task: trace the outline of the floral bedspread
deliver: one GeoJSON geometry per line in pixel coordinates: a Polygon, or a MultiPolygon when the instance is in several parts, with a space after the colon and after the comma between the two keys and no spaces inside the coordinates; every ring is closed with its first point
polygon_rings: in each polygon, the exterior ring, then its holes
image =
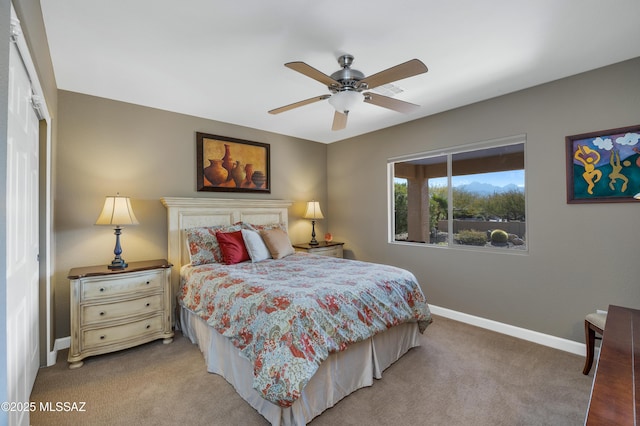
{"type": "Polygon", "coordinates": [[[432,320],[423,292],[412,273],[392,266],[299,253],[278,260],[271,259],[257,263],[247,262],[233,265],[209,264],[182,268],[180,304],[200,316],[221,334],[231,339],[234,345],[252,362],[254,369],[253,387],[267,400],[284,407],[293,404],[322,361],[331,353],[343,350],[351,343],[364,340],[383,330],[404,322],[417,321],[421,333],[432,320]]]}

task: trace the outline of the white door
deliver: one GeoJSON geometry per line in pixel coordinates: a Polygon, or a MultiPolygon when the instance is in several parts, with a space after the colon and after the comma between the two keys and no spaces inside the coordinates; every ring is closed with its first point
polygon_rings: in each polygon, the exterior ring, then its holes
{"type": "MultiPolygon", "coordinates": [[[[31,103],[32,91],[29,78],[15,43],[10,43],[9,84],[7,155],[7,221],[6,225],[7,245],[7,301],[7,373],[9,402],[28,403],[39,365],[39,284],[38,243],[39,239],[38,224],[38,165],[39,121],[31,103]]],[[[29,410],[9,412],[9,425],[29,425],[29,410]]]]}

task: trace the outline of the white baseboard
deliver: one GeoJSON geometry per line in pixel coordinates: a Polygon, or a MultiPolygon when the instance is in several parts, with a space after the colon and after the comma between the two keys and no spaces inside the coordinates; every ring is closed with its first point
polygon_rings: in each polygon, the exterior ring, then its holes
{"type": "MultiPolygon", "coordinates": [[[[582,356],[586,356],[586,348],[584,343],[577,342],[538,332],[480,317],[429,304],[429,308],[433,314],[493,331],[542,345],[571,353],[582,356]]],[[[53,366],[56,362],[58,351],[70,347],[70,336],[56,339],[54,345],[54,350],[48,354],[48,366],[53,366]]],[[[595,359],[598,359],[599,351],[599,347],[595,347],[595,359]]]]}
{"type": "Polygon", "coordinates": [[[47,354],[47,362],[46,367],[50,367],[56,364],[57,358],[57,350],[52,350],[54,351],[49,351],[47,354]]]}
{"type": "Polygon", "coordinates": [[[55,340],[54,348],[55,350],[59,350],[66,349],[70,347],[70,336],[66,336],[68,337],[60,338],[55,340]]]}
{"type": "Polygon", "coordinates": [[[500,333],[532,342],[578,355],[582,356],[586,356],[586,349],[585,344],[530,330],[491,320],[436,306],[430,304],[429,307],[432,313],[444,317],[500,333]]]}
{"type": "Polygon", "coordinates": [[[65,349],[70,347],[70,336],[66,336],[68,337],[60,338],[55,340],[53,350],[48,353],[47,358],[47,367],[55,365],[57,360],[57,355],[59,350],[65,349]]]}

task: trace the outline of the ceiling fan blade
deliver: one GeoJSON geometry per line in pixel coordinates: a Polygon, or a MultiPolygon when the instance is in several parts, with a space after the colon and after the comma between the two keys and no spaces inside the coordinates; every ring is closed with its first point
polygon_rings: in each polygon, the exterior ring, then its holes
{"type": "Polygon", "coordinates": [[[297,61],[295,62],[285,63],[285,66],[313,79],[328,86],[335,87],[339,87],[342,85],[340,83],[327,75],[303,62],[297,61]]]}
{"type": "Polygon", "coordinates": [[[325,100],[331,97],[331,95],[322,95],[294,103],[278,108],[268,111],[271,114],[277,114],[296,108],[313,103],[320,101],[325,100]]]}
{"type": "Polygon", "coordinates": [[[414,104],[389,97],[370,92],[367,92],[362,95],[364,95],[364,102],[368,103],[393,110],[398,112],[405,113],[409,113],[414,111],[421,106],[414,104]]]}
{"type": "Polygon", "coordinates": [[[428,69],[424,63],[417,59],[413,59],[406,62],[395,66],[365,78],[360,82],[367,84],[368,89],[372,89],[379,86],[392,82],[417,75],[428,71],[428,69]]]}
{"type": "Polygon", "coordinates": [[[345,128],[346,128],[347,120],[348,116],[348,112],[343,113],[338,111],[335,111],[333,123],[332,128],[333,131],[341,130],[345,128]]]}

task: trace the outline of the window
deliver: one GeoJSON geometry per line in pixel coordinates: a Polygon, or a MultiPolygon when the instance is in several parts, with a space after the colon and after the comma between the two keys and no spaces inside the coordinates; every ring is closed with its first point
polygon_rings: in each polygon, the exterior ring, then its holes
{"type": "Polygon", "coordinates": [[[390,224],[390,241],[450,247],[469,247],[524,251],[528,248],[526,244],[525,143],[525,135],[396,158],[388,160],[390,180],[391,205],[390,224]]]}

